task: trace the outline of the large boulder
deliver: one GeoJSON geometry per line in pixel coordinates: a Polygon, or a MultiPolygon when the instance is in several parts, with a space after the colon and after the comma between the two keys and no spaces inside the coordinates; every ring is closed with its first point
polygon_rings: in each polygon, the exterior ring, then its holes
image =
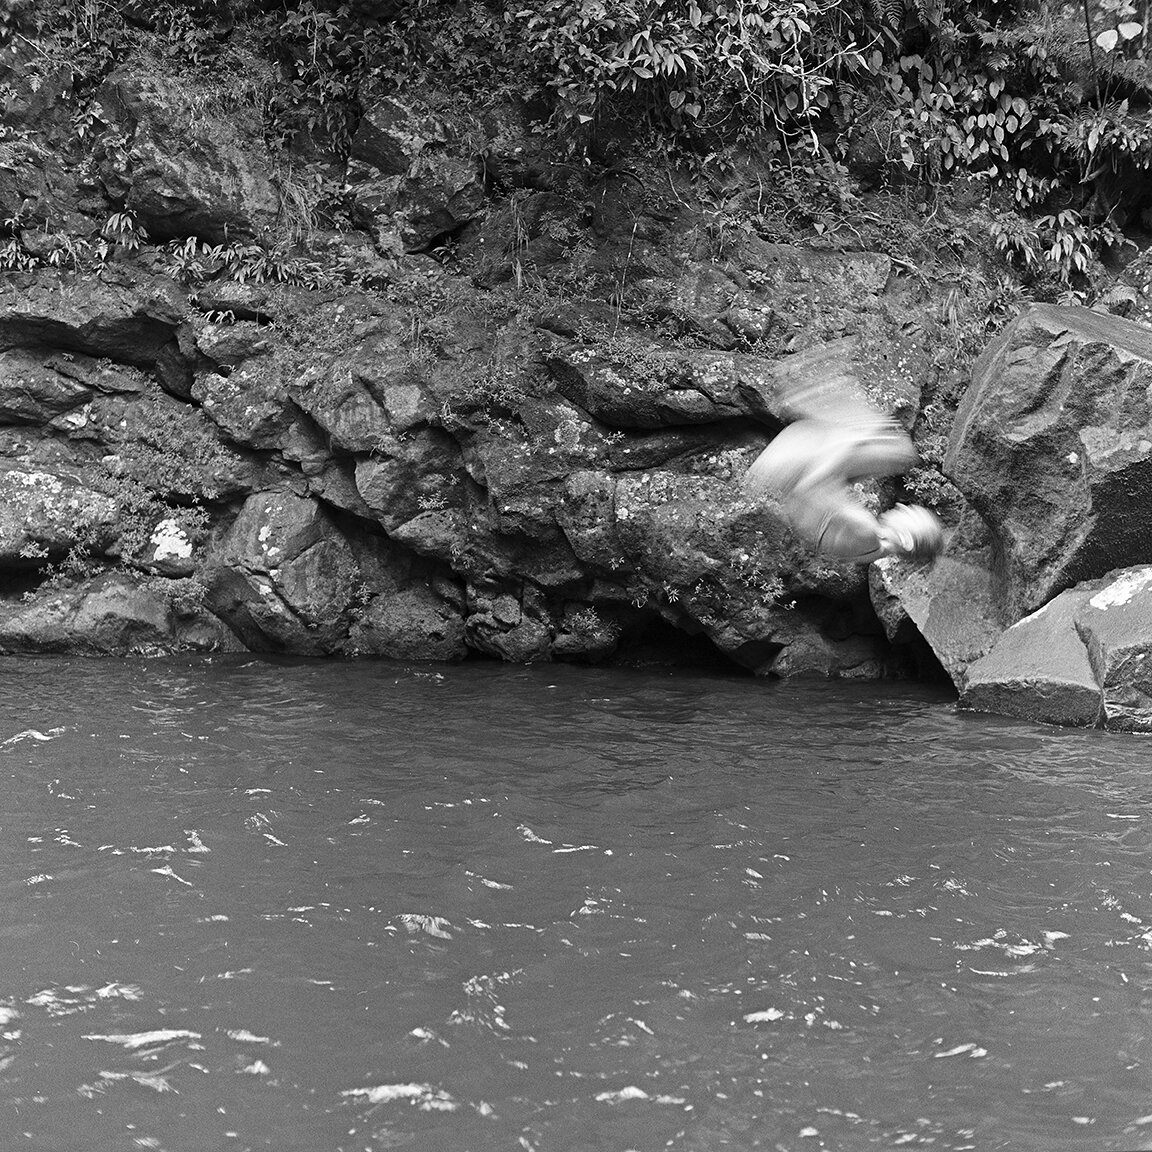
{"type": "Polygon", "coordinates": [[[144,381],[130,378],[85,356],[48,349],[13,348],[0,353],[0,424],[47,424],[86,403],[98,388],[108,391],[138,391],[143,389],[144,381]]]}
{"type": "Polygon", "coordinates": [[[282,366],[275,360],[262,358],[241,366],[227,375],[214,372],[204,373],[197,378],[192,389],[192,399],[199,403],[205,416],[232,442],[258,449],[271,449],[283,446],[287,433],[295,418],[295,412],[290,403],[282,366]]]}
{"type": "MultiPolygon", "coordinates": [[[[652,605],[670,622],[690,633],[703,633],[733,661],[760,674],[816,675],[879,674],[884,643],[873,621],[853,612],[853,605],[867,606],[864,568],[815,558],[795,539],[776,509],[742,499],[731,478],[655,470],[617,478],[613,495],[614,537],[621,551],[614,564],[640,576],[635,602],[652,605]]],[[[596,501],[596,487],[584,486],[584,493],[596,501]]],[[[596,532],[590,545],[604,546],[596,532]]]]}
{"type": "Polygon", "coordinates": [[[0,349],[47,347],[151,369],[172,355],[186,310],[186,299],[172,279],[126,266],[110,265],[98,276],[47,268],[14,276],[8,281],[12,291],[0,308],[0,349]]]}
{"type": "MultiPolygon", "coordinates": [[[[850,336],[829,340],[779,358],[747,353],[686,348],[678,344],[627,334],[588,343],[553,341],[542,357],[561,393],[581,409],[611,427],[638,431],[717,423],[733,417],[753,417],[775,431],[798,414],[789,407],[789,397],[833,378],[910,426],[917,409],[919,390],[901,389],[899,379],[878,380],[858,339],[850,336]]],[[[556,317],[551,314],[544,319],[555,325],[556,317]]]]}
{"type": "Polygon", "coordinates": [[[988,653],[966,668],[959,704],[964,708],[1062,725],[1095,726],[1101,716],[1101,690],[1076,624],[1079,614],[1093,595],[1094,587],[1089,585],[1063,592],[1047,605],[1008,628],[988,653]]]}
{"type": "Polygon", "coordinates": [[[49,561],[59,561],[75,548],[97,554],[106,552],[120,536],[119,507],[111,497],[94,487],[90,479],[76,472],[57,468],[48,469],[14,461],[0,465],[0,568],[38,567],[49,561]]]}
{"type": "Polygon", "coordinates": [[[1152,521],[1152,329],[1084,308],[1041,305],[1029,309],[1008,327],[979,359],[950,435],[943,468],[991,528],[1000,553],[1003,602],[1013,618],[1031,612],[1068,587],[1149,558],[1152,521]]]}
{"type": "Polygon", "coordinates": [[[1097,726],[1123,731],[1152,732],[1152,566],[1125,569],[1066,591],[1007,630],[989,653],[970,667],[960,706],[1064,725],[1097,726]]]}
{"type": "Polygon", "coordinates": [[[458,607],[429,582],[414,582],[374,596],[354,620],[349,635],[348,650],[351,655],[388,657],[394,659],[424,661],[456,661],[466,655],[464,619],[458,607]]]}
{"type": "Polygon", "coordinates": [[[185,83],[150,70],[121,69],[102,85],[92,106],[107,129],[102,140],[100,173],[108,198],[123,204],[154,241],[193,236],[210,243],[267,238],[273,233],[281,201],[271,175],[275,170],[256,110],[234,105],[226,110],[196,96],[195,91],[185,83]]]}
{"type": "Polygon", "coordinates": [[[945,555],[929,567],[886,556],[869,567],[869,580],[872,603],[890,643],[907,651],[913,663],[919,665],[922,674],[930,670],[921,646],[926,643],[932,654],[959,690],[964,688],[970,666],[990,649],[1005,628],[994,590],[992,572],[966,555],[962,558],[945,555]]]}
{"type": "Polygon", "coordinates": [[[1090,663],[1101,691],[1103,726],[1110,729],[1152,733],[1152,566],[1125,570],[1115,575],[1088,599],[1076,619],[1077,630],[1087,649],[1090,663]]]}
{"type": "Polygon", "coordinates": [[[486,140],[480,124],[459,116],[436,115],[393,98],[369,100],[352,140],[346,179],[355,200],[355,218],[370,233],[381,252],[418,252],[427,248],[444,235],[457,230],[477,215],[484,201],[483,172],[479,157],[486,140]]]}
{"type": "Polygon", "coordinates": [[[169,581],[144,579],[123,572],[107,572],[72,585],[41,588],[31,598],[0,601],[0,653],[77,653],[98,656],[156,655],[178,651],[239,651],[244,650],[229,630],[197,603],[184,603],[169,587],[169,581]]]}
{"type": "Polygon", "coordinates": [[[676,348],[634,336],[618,336],[589,347],[577,346],[559,347],[546,361],[565,397],[601,421],[618,428],[653,429],[671,425],[711,423],[745,413],[746,408],[738,392],[739,378],[734,355],[676,348]]]}
{"type": "Polygon", "coordinates": [[[360,547],[357,551],[360,581],[355,589],[345,650],[348,654],[408,660],[459,660],[466,655],[464,610],[466,593],[459,582],[444,575],[443,569],[418,559],[390,542],[376,541],[371,548],[360,547]]]}
{"type": "Polygon", "coordinates": [[[322,655],[341,650],[348,630],[348,617],[358,583],[359,567],[354,553],[333,522],[316,501],[285,492],[269,491],[249,496],[227,534],[215,544],[208,557],[209,605],[251,649],[322,655]]]}
{"type": "Polygon", "coordinates": [[[527,582],[505,586],[489,580],[470,585],[465,631],[469,646],[480,652],[511,662],[527,663],[552,659],[553,623],[540,591],[527,582]]]}

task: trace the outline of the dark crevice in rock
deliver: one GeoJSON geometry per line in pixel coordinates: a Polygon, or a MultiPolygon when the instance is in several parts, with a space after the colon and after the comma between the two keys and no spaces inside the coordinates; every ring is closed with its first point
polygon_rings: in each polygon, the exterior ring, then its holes
{"type": "Polygon", "coordinates": [[[40,562],[28,561],[28,567],[13,566],[5,569],[0,579],[0,598],[7,601],[18,600],[26,595],[35,593],[43,584],[46,576],[40,562]]]}
{"type": "Polygon", "coordinates": [[[890,645],[887,666],[888,674],[897,678],[910,679],[928,683],[953,684],[952,679],[936,653],[928,642],[915,627],[909,624],[890,645]]]}
{"type": "Polygon", "coordinates": [[[721,670],[735,674],[752,675],[747,667],[735,661],[721,651],[702,633],[691,635],[675,627],[655,612],[637,616],[621,629],[615,652],[607,663],[628,667],[668,666],[721,670]]]}

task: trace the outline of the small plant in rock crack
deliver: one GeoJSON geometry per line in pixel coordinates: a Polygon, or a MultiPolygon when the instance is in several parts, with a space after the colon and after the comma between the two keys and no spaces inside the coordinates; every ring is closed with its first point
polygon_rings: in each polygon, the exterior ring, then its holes
{"type": "Polygon", "coordinates": [[[506,419],[515,414],[528,397],[522,374],[510,367],[492,366],[476,375],[468,375],[465,369],[460,369],[451,396],[442,403],[439,421],[446,430],[460,429],[469,426],[485,426],[494,431],[502,431],[514,436],[518,430],[506,419]]]}
{"type": "Polygon", "coordinates": [[[0,270],[7,271],[24,272],[31,271],[39,266],[39,259],[24,249],[17,237],[11,237],[0,245],[0,270]]]}
{"type": "Polygon", "coordinates": [[[172,240],[165,248],[169,261],[169,273],[173,278],[192,286],[212,279],[221,278],[242,283],[272,283],[316,289],[326,286],[331,279],[319,263],[253,244],[232,243],[211,245],[192,236],[182,240],[172,240]]]}
{"type": "Polygon", "coordinates": [[[614,642],[620,634],[620,626],[616,621],[604,620],[593,606],[575,612],[568,616],[565,622],[566,630],[572,634],[596,644],[614,642]]]}
{"type": "Polygon", "coordinates": [[[361,579],[353,587],[349,600],[348,616],[351,623],[363,625],[369,622],[369,608],[376,594],[367,582],[361,579]]]}
{"type": "Polygon", "coordinates": [[[761,603],[767,606],[780,606],[788,594],[783,581],[778,572],[774,572],[764,567],[758,559],[746,552],[739,552],[732,559],[731,570],[736,582],[747,590],[756,593],[761,603]]]}
{"type": "Polygon", "coordinates": [[[116,474],[132,478],[149,491],[191,500],[215,499],[219,494],[218,477],[231,469],[234,458],[210,429],[210,425],[193,409],[172,401],[157,391],[135,409],[131,422],[131,439],[126,442],[116,462],[116,474]]]}
{"type": "Polygon", "coordinates": [[[103,240],[108,246],[104,254],[108,254],[114,249],[121,249],[127,252],[136,252],[147,239],[147,231],[136,222],[134,215],[129,212],[118,212],[111,215],[102,227],[101,234],[103,240]]]}
{"type": "Polygon", "coordinates": [[[675,354],[645,339],[626,333],[622,333],[605,339],[599,348],[600,354],[613,362],[614,369],[629,385],[654,393],[666,391],[673,376],[680,364],[680,358],[675,354]]]}
{"type": "Polygon", "coordinates": [[[194,616],[204,610],[208,589],[198,576],[174,578],[155,575],[148,578],[142,582],[141,588],[162,600],[176,616],[183,617],[194,616]]]}
{"type": "MultiPolygon", "coordinates": [[[[95,528],[73,534],[68,552],[62,559],[42,566],[39,570],[41,580],[37,588],[26,591],[23,595],[24,601],[29,601],[42,592],[52,592],[85,580],[102,570],[105,565],[97,556],[99,545],[95,528]]],[[[47,548],[33,544],[21,549],[21,555],[28,559],[46,559],[49,553],[47,548]]]]}

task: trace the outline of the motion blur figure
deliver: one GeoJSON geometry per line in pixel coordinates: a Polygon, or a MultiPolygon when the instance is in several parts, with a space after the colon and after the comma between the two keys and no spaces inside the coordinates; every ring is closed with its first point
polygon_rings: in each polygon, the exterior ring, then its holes
{"type": "Polygon", "coordinates": [[[891,555],[921,560],[933,559],[943,548],[943,530],[935,515],[923,507],[899,504],[877,517],[867,510],[851,487],[862,478],[898,475],[919,460],[908,434],[856,392],[847,378],[840,378],[790,391],[785,404],[795,421],[784,428],[753,463],[744,480],[745,489],[755,495],[774,494],[795,532],[823,555],[867,563],[891,555]]]}

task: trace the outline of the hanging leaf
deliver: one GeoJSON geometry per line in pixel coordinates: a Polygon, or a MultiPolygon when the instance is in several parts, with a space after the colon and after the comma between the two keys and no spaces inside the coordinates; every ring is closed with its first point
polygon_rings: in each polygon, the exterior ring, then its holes
{"type": "Polygon", "coordinates": [[[1133,39],[1141,34],[1143,30],[1143,26],[1140,22],[1131,21],[1122,23],[1117,27],[1120,35],[1125,41],[1133,39]]]}
{"type": "Polygon", "coordinates": [[[686,97],[684,91],[671,91],[669,94],[669,103],[673,109],[679,109],[684,103],[686,97]]]}
{"type": "Polygon", "coordinates": [[[1104,52],[1111,52],[1116,46],[1119,40],[1119,33],[1114,29],[1109,29],[1099,34],[1096,38],[1096,43],[1104,52]]]}

